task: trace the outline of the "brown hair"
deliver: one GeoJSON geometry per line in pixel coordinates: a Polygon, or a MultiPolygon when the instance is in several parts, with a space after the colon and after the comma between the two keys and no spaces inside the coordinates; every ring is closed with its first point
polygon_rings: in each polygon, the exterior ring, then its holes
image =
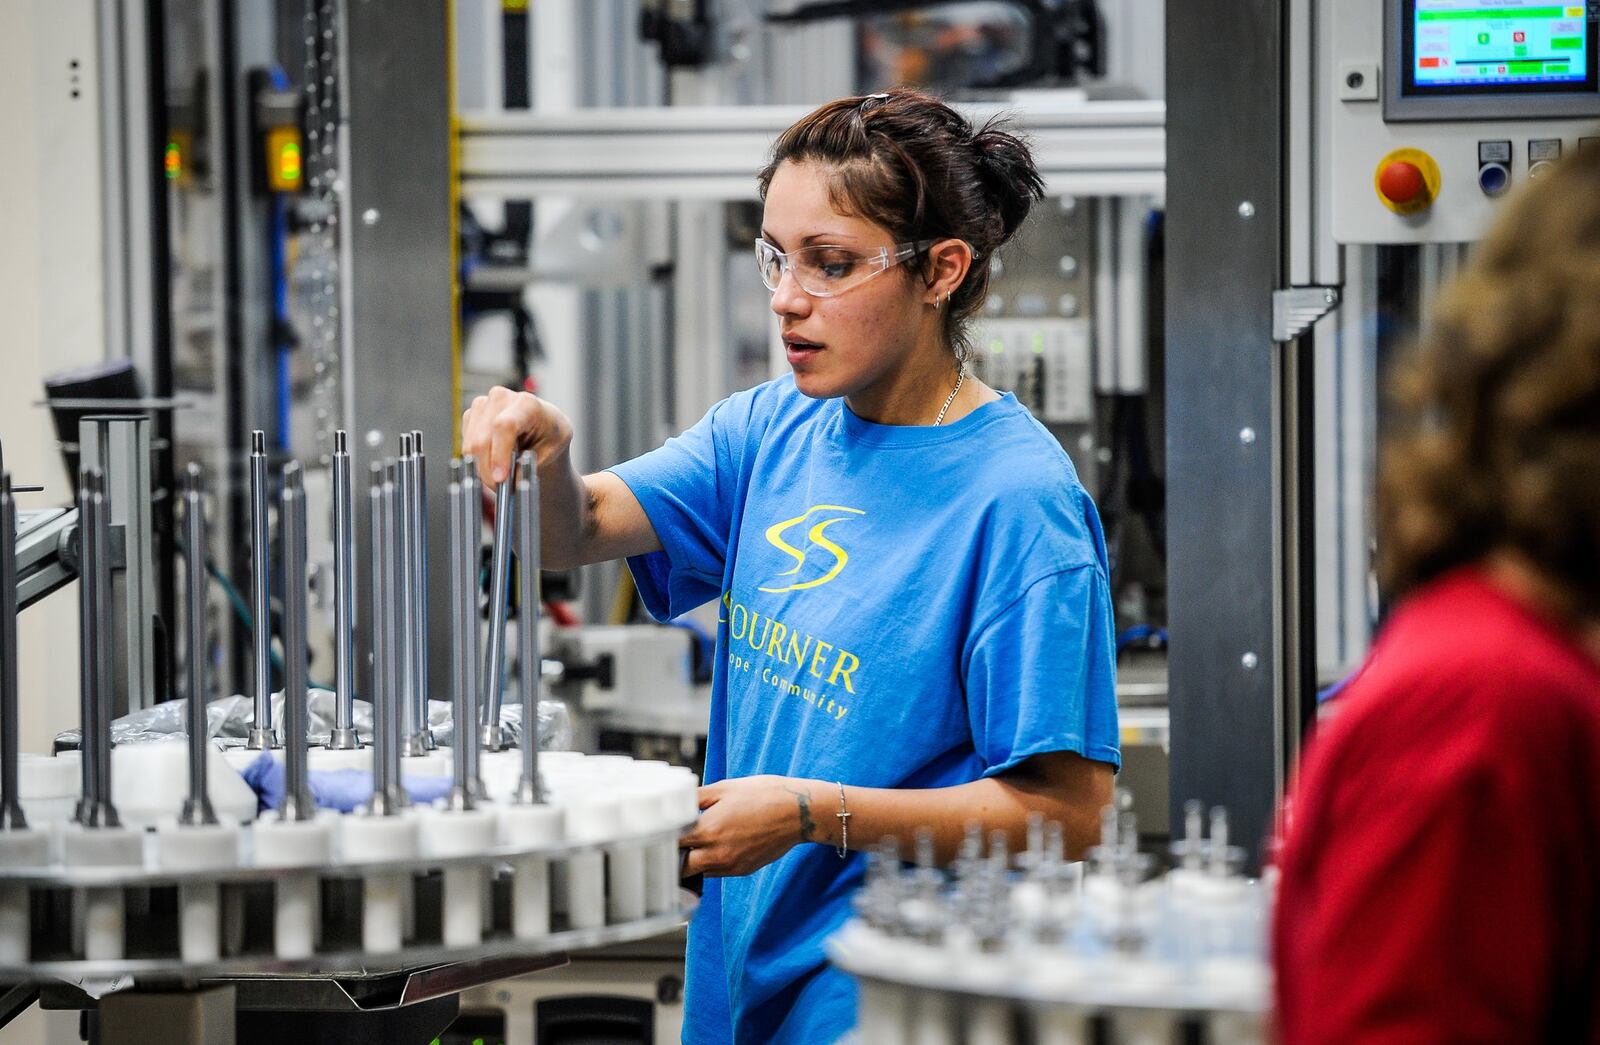
{"type": "Polygon", "coordinates": [[[821,106],[784,131],[773,145],[770,161],[757,177],[763,201],[777,168],[784,162],[816,162],[829,168],[829,198],[836,210],[883,225],[899,243],[956,237],[968,242],[977,257],[961,285],[953,292],[943,318],[945,339],[960,360],[971,355],[966,332],[971,318],[987,300],[990,257],[1019,229],[1034,202],[1043,197],[1043,183],[1026,144],[995,118],[976,131],[963,116],[933,96],[910,89],[896,89],[884,94],[844,98],[821,106]]]}
{"type": "Polygon", "coordinates": [[[1386,591],[1399,596],[1448,570],[1500,549],[1519,552],[1568,595],[1578,613],[1600,613],[1600,150],[1590,150],[1524,190],[1509,206],[1463,276],[1445,292],[1417,353],[1397,373],[1391,390],[1404,415],[1402,431],[1386,448],[1378,482],[1378,572],[1386,591]]]}

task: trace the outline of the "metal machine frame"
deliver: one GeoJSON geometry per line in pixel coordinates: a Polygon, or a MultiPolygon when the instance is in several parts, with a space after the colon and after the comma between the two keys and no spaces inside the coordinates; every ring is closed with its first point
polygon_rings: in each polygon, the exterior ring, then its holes
{"type": "Polygon", "coordinates": [[[1288,288],[1290,228],[1287,44],[1289,0],[1196,0],[1168,6],[1168,82],[1184,88],[1169,92],[1169,151],[1174,171],[1167,193],[1167,331],[1171,793],[1175,818],[1185,799],[1227,806],[1240,839],[1253,848],[1262,843],[1314,696],[1308,500],[1310,399],[1305,341],[1279,346],[1273,330],[1273,295],[1288,288]],[[1196,40],[1226,41],[1227,61],[1216,61],[1216,49],[1193,46],[1196,40]]]}

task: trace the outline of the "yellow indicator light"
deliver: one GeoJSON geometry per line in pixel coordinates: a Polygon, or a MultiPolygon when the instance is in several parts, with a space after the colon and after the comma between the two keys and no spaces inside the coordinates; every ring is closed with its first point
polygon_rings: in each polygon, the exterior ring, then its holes
{"type": "Polygon", "coordinates": [[[1036,354],[1043,354],[1045,350],[1044,337],[1043,333],[1035,333],[1032,337],[1032,351],[1036,354]]]}
{"type": "Polygon", "coordinates": [[[267,181],[270,191],[282,193],[301,191],[303,174],[303,155],[300,134],[297,127],[273,127],[266,132],[267,181]]]}
{"type": "Polygon", "coordinates": [[[166,146],[164,157],[164,170],[167,180],[176,180],[181,176],[183,168],[181,148],[177,142],[169,140],[166,146]]]}

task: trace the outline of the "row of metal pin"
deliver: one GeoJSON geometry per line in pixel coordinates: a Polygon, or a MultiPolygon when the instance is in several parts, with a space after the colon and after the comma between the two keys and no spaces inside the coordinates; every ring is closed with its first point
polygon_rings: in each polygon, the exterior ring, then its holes
{"type": "MultiPolygon", "coordinates": [[[[543,802],[538,769],[538,708],[541,680],[538,632],[539,496],[532,454],[522,454],[511,479],[498,486],[489,639],[480,676],[477,590],[483,504],[474,460],[452,461],[450,491],[452,699],[456,730],[451,803],[469,809],[483,796],[476,739],[491,751],[503,747],[500,713],[512,544],[523,567],[520,576],[519,681],[524,713],[519,802],[543,802]]],[[[374,795],[369,811],[390,816],[406,804],[398,763],[402,754],[426,751],[426,521],[425,465],[419,432],[402,440],[402,460],[373,464],[369,492],[371,526],[374,740],[374,795]]],[[[281,520],[284,554],[283,612],[285,715],[283,738],[272,725],[269,600],[271,569],[266,540],[268,497],[264,432],[255,432],[250,461],[256,719],[248,738],[251,747],[285,746],[285,818],[308,819],[315,813],[307,766],[308,692],[306,579],[307,529],[303,472],[297,461],[284,467],[281,520]]],[[[97,467],[81,470],[78,489],[81,653],[82,795],[75,820],[84,827],[120,827],[111,787],[110,727],[113,704],[111,630],[103,625],[111,611],[111,527],[105,477],[97,467]]],[[[191,825],[216,823],[207,788],[206,636],[207,546],[203,469],[191,463],[184,478],[189,791],[180,820],[191,825]]],[[[16,506],[9,474],[0,460],[0,829],[26,828],[18,790],[16,506]]],[[[347,435],[339,431],[333,457],[336,703],[330,748],[358,747],[353,721],[355,584],[353,507],[347,435]]]]}
{"type": "MultiPolygon", "coordinates": [[[[534,457],[526,452],[517,460],[513,478],[497,486],[488,636],[480,675],[477,583],[483,503],[474,459],[452,460],[450,494],[452,710],[456,726],[451,804],[469,810],[482,797],[478,749],[501,750],[506,740],[500,724],[512,553],[522,564],[519,593],[524,616],[519,628],[520,692],[525,716],[518,801],[543,802],[537,764],[541,656],[537,630],[539,606],[539,491],[534,457]]],[[[407,802],[399,768],[401,757],[423,755],[436,745],[428,724],[426,463],[420,431],[400,437],[400,458],[370,465],[368,496],[370,530],[374,794],[369,810],[382,816],[397,813],[407,802]]],[[[307,668],[305,660],[305,495],[298,463],[284,467],[282,534],[286,558],[284,628],[286,703],[286,816],[309,817],[312,806],[305,765],[307,668]]],[[[354,531],[350,455],[345,431],[335,434],[332,481],[335,564],[335,719],[328,747],[345,750],[359,745],[353,724],[354,676],[354,531]]],[[[263,636],[258,622],[255,653],[256,723],[249,736],[252,747],[277,745],[270,700],[270,629],[263,636]]],[[[251,521],[266,519],[268,509],[264,433],[256,432],[251,445],[251,521]]],[[[252,546],[252,574],[259,593],[267,592],[271,574],[264,534],[252,546]]],[[[191,692],[204,693],[204,679],[190,678],[191,692]]],[[[204,613],[191,595],[190,614],[204,613]]]]}

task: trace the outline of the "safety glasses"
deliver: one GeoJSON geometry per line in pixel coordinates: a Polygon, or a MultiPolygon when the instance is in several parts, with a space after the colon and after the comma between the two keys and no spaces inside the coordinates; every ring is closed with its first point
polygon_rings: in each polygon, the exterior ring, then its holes
{"type": "Polygon", "coordinates": [[[755,252],[762,280],[769,291],[776,291],[786,271],[792,273],[803,292],[815,297],[833,297],[852,289],[895,266],[926,251],[935,241],[929,240],[898,244],[866,252],[835,245],[812,245],[786,253],[766,241],[758,238],[755,242],[755,252]]]}

